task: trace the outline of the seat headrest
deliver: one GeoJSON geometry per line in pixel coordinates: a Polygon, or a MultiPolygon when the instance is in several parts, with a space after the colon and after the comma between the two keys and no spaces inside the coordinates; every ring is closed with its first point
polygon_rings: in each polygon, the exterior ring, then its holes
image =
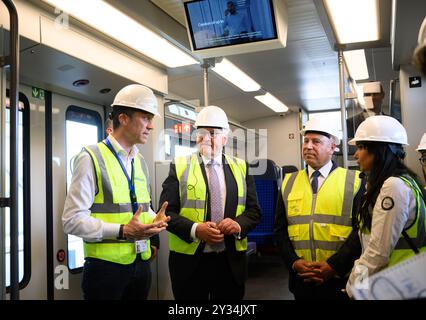
{"type": "Polygon", "coordinates": [[[257,159],[253,161],[249,164],[250,169],[251,168],[257,168],[257,170],[253,170],[253,175],[255,179],[270,180],[278,180],[280,175],[279,171],[280,171],[278,166],[277,166],[273,160],[267,159],[257,159]]]}
{"type": "Polygon", "coordinates": [[[287,173],[297,172],[298,170],[298,168],[296,166],[292,165],[285,165],[287,166],[282,166],[282,172],[283,176],[287,173]]]}

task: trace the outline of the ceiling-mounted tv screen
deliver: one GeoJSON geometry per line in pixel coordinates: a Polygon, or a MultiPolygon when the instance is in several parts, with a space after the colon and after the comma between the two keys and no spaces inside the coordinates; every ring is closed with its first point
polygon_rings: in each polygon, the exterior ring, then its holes
{"type": "Polygon", "coordinates": [[[233,54],[266,50],[285,46],[287,31],[287,17],[285,13],[283,0],[196,0],[184,2],[188,32],[190,38],[192,51],[203,57],[223,56],[233,54]]]}

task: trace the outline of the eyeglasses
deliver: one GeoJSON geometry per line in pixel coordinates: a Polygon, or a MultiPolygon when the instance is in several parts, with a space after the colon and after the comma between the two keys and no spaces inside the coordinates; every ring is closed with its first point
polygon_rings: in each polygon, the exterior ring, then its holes
{"type": "Polygon", "coordinates": [[[421,156],[423,157],[419,158],[419,160],[421,164],[421,165],[425,166],[426,164],[426,156],[421,156]]]}
{"type": "Polygon", "coordinates": [[[197,129],[196,132],[197,136],[201,136],[203,137],[210,136],[210,138],[215,138],[224,133],[223,129],[214,129],[210,130],[206,129],[197,129]]]}

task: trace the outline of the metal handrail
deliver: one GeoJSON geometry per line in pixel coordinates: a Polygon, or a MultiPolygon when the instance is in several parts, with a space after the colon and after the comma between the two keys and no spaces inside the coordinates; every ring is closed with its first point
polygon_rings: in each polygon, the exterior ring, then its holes
{"type": "Polygon", "coordinates": [[[18,157],[19,151],[18,147],[19,127],[18,109],[19,93],[19,39],[18,16],[16,8],[12,0],[2,0],[9,12],[10,20],[10,54],[5,60],[10,68],[10,197],[8,203],[10,207],[10,300],[19,300],[19,244],[18,240],[19,232],[18,206],[19,202],[18,183],[18,157]]]}

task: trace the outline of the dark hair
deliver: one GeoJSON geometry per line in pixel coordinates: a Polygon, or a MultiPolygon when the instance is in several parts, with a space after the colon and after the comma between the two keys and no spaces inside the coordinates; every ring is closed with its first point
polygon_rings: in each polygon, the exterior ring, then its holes
{"type": "Polygon", "coordinates": [[[139,111],[139,110],[127,107],[119,106],[114,106],[112,111],[110,117],[113,123],[113,130],[116,130],[120,125],[119,119],[119,115],[124,113],[125,114],[129,117],[131,118],[135,112],[139,111]]]}
{"type": "Polygon", "coordinates": [[[112,129],[112,118],[111,120],[112,115],[110,114],[106,120],[104,125],[105,127],[105,131],[106,129],[111,127],[112,129]]]}
{"type": "Polygon", "coordinates": [[[374,156],[373,165],[367,179],[367,191],[362,197],[360,210],[358,210],[357,219],[357,227],[363,230],[371,230],[372,218],[372,209],[374,206],[383,184],[389,177],[396,177],[404,175],[409,175],[417,184],[422,193],[423,199],[426,199],[425,191],[423,190],[422,185],[417,175],[402,162],[405,156],[405,152],[400,144],[387,143],[383,142],[361,142],[356,145],[361,145],[366,149],[368,153],[374,156]]]}
{"type": "Polygon", "coordinates": [[[426,76],[426,46],[423,46],[415,50],[415,52],[413,58],[413,62],[417,69],[421,71],[424,76],[426,76]]]}

